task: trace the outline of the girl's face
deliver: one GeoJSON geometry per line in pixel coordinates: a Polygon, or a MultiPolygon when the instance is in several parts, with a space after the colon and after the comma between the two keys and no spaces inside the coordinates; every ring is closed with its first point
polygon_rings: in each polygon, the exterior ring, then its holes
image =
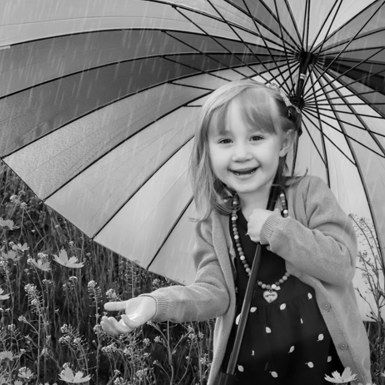
{"type": "Polygon", "coordinates": [[[276,174],[280,158],[288,152],[291,142],[291,135],[280,130],[278,134],[271,132],[266,132],[259,127],[250,127],[246,125],[241,115],[238,101],[234,100],[230,104],[227,112],[226,127],[214,128],[217,118],[214,114],[209,130],[209,151],[212,168],[217,178],[223,183],[237,192],[241,200],[261,194],[268,196],[270,188],[276,174]]]}

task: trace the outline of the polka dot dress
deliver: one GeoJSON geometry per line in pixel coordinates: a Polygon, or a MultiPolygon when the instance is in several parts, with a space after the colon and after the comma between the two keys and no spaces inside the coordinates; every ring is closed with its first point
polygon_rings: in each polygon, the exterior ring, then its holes
{"type": "MultiPolygon", "coordinates": [[[[325,374],[331,375],[333,371],[343,372],[343,368],[316,302],[313,288],[305,284],[291,275],[278,292],[278,297],[269,304],[263,297],[264,290],[256,285],[255,291],[236,368],[236,376],[240,383],[244,385],[260,383],[266,385],[272,384],[321,385],[329,384],[324,380],[325,374]]],[[[285,263],[282,258],[262,247],[262,257],[258,280],[270,284],[279,280],[285,273],[285,263]]],[[[236,262],[237,274],[236,280],[237,298],[236,318],[232,329],[222,369],[225,373],[233,344],[248,280],[245,270],[237,254],[236,262]]],[[[247,221],[239,211],[237,223],[241,244],[250,267],[257,246],[246,235],[247,229],[247,221]]]]}

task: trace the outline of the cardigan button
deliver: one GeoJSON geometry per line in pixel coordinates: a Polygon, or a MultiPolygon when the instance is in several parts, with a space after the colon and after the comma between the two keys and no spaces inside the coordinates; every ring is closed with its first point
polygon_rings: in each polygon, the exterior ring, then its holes
{"type": "Polygon", "coordinates": [[[328,311],[332,308],[331,307],[330,303],[326,302],[325,302],[321,305],[324,310],[328,311]]]}
{"type": "Polygon", "coordinates": [[[341,343],[337,346],[342,350],[346,350],[348,347],[349,346],[345,343],[341,343]]]}

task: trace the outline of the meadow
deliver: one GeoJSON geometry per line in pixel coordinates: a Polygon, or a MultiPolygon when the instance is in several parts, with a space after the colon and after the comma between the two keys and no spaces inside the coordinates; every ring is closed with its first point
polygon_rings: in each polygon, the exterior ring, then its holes
{"type": "MultiPolygon", "coordinates": [[[[49,385],[69,383],[132,385],[152,384],[163,385],[206,384],[212,356],[211,348],[214,321],[185,323],[181,324],[150,322],[128,335],[112,337],[104,333],[100,326],[100,319],[104,315],[103,304],[111,300],[117,301],[133,297],[173,283],[166,279],[145,271],[129,261],[96,244],[38,199],[4,164],[0,165],[0,384],[20,385],[25,384],[49,385]]],[[[372,258],[365,252],[360,252],[361,269],[376,302],[370,313],[371,322],[366,322],[371,345],[373,381],[378,385],[385,385],[385,324],[380,311],[385,304],[384,276],[385,268],[381,260],[371,224],[367,220],[351,215],[358,237],[364,241],[372,258]]],[[[345,380],[341,376],[339,384],[345,380]]]]}

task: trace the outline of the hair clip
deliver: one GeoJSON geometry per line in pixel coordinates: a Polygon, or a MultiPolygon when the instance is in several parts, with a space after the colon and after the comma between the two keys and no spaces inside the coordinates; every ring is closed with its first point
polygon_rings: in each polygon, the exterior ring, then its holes
{"type": "MultiPolygon", "coordinates": [[[[300,109],[296,106],[292,104],[290,100],[281,87],[275,82],[270,82],[265,85],[269,88],[278,90],[287,108],[292,107],[295,109],[298,114],[302,113],[301,112],[300,109]]],[[[288,118],[292,118],[292,114],[289,109],[288,112],[288,118]]]]}

